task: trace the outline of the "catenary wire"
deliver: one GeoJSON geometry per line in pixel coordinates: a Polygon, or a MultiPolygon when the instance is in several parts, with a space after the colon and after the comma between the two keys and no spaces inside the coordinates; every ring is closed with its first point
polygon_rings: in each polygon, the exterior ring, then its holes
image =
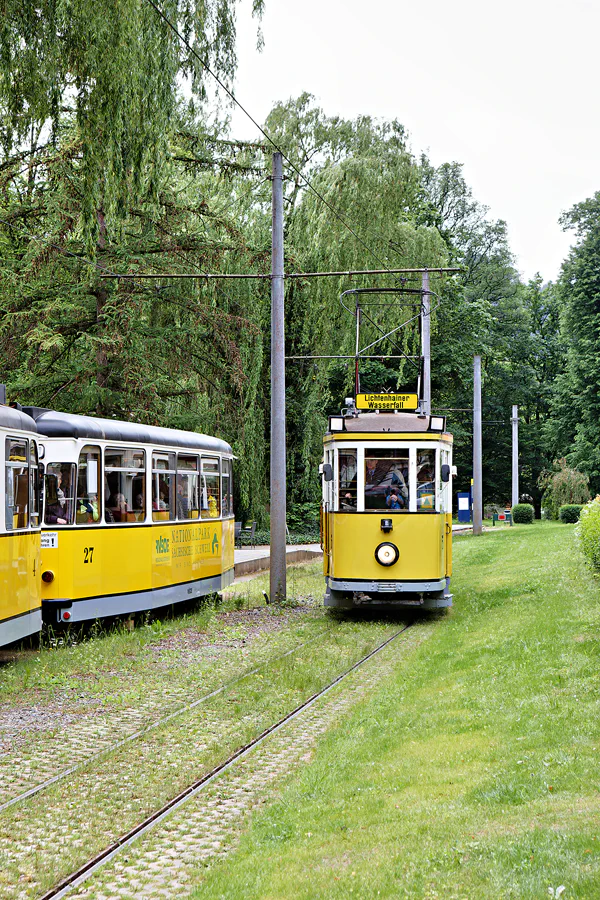
{"type": "Polygon", "coordinates": [[[348,223],[344,218],[314,186],[311,182],[293,162],[276,142],[236,97],[233,93],[192,46],[173,23],[157,5],[153,0],[146,0],[150,5],[188,50],[201,64],[204,68],[275,149],[279,152],[293,171],[302,179],[305,184],[372,256],[376,259],[387,269],[388,267],[385,262],[360,236],[348,223]]]}

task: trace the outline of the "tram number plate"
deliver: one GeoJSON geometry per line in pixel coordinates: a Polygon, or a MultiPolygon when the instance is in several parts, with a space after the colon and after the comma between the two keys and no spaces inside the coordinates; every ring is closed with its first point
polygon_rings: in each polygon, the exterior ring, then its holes
{"type": "Polygon", "coordinates": [[[42,532],[41,537],[41,549],[58,549],[58,532],[42,532]]]}
{"type": "Polygon", "coordinates": [[[415,411],[418,407],[418,397],[416,393],[359,393],[356,397],[356,408],[367,410],[404,410],[415,411]]]}

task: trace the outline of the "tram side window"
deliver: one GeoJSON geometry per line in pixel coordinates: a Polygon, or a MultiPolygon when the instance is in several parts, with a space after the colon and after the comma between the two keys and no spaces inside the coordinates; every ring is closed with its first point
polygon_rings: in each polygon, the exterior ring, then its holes
{"type": "Polygon", "coordinates": [[[435,511],[435,457],[436,451],[429,449],[417,449],[417,509],[435,511]]]}
{"type": "Polygon", "coordinates": [[[177,518],[181,520],[193,519],[199,519],[200,513],[198,457],[186,454],[178,454],[177,461],[177,493],[176,504],[177,518]]]}
{"type": "Polygon", "coordinates": [[[33,439],[30,443],[30,457],[29,480],[30,495],[29,499],[30,505],[30,517],[31,527],[37,528],[40,524],[40,487],[39,466],[37,444],[33,439]]]}
{"type": "Polygon", "coordinates": [[[146,513],[145,490],[145,452],[142,448],[105,448],[104,455],[105,470],[104,477],[105,504],[104,513],[106,524],[144,522],[146,513]]]}
{"type": "Polygon", "coordinates": [[[53,525],[69,525],[73,523],[74,501],[75,465],[70,463],[49,463],[46,468],[45,489],[45,523],[53,525]]]}
{"type": "Polygon", "coordinates": [[[365,510],[390,511],[409,510],[409,450],[396,448],[385,449],[367,448],[365,452],[365,510]]]}
{"type": "Polygon", "coordinates": [[[339,510],[349,512],[357,510],[357,463],[356,450],[351,451],[340,451],[338,460],[339,470],[338,494],[339,500],[339,510]]]}
{"type": "Polygon", "coordinates": [[[79,455],[76,502],[76,524],[89,524],[98,522],[100,518],[101,502],[100,479],[100,448],[93,446],[85,446],[79,455]]]}
{"type": "Polygon", "coordinates": [[[6,438],[6,529],[11,530],[27,528],[29,524],[29,477],[28,454],[28,439],[20,439],[6,438]]]}
{"type": "Polygon", "coordinates": [[[220,477],[219,458],[202,457],[201,461],[202,471],[202,483],[201,514],[202,518],[218,518],[220,514],[220,477]]]}
{"type": "Polygon", "coordinates": [[[167,521],[176,519],[176,491],[175,487],[176,471],[176,453],[156,452],[153,456],[152,485],[152,513],[153,521],[167,521]]]}
{"type": "Polygon", "coordinates": [[[233,516],[233,492],[232,469],[232,460],[228,459],[222,459],[221,466],[222,515],[224,517],[233,516]]]}

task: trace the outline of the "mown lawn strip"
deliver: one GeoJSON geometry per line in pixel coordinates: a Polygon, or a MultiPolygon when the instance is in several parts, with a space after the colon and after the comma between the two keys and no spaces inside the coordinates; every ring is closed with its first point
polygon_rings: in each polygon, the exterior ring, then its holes
{"type": "Polygon", "coordinates": [[[555,896],[593,898],[600,896],[600,782],[598,774],[600,743],[598,672],[600,657],[600,607],[598,582],[585,572],[568,525],[540,524],[508,530],[502,534],[465,539],[456,547],[455,610],[407,664],[403,662],[375,698],[361,703],[343,726],[320,742],[315,762],[296,775],[278,800],[257,816],[232,857],[201,874],[194,898],[334,898],[359,897],[536,898],[555,896]]]}

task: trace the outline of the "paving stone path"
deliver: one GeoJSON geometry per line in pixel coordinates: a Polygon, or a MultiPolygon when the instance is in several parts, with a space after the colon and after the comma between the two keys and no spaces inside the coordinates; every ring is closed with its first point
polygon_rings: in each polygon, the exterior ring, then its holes
{"type": "MultiPolygon", "coordinates": [[[[84,706],[75,702],[70,705],[64,703],[35,708],[0,709],[0,805],[49,780],[62,771],[76,766],[159,721],[164,717],[219,686],[219,677],[224,682],[234,678],[301,643],[302,637],[283,637],[273,646],[266,643],[251,655],[248,644],[243,647],[220,646],[220,667],[200,676],[191,695],[188,667],[169,669],[167,678],[157,678],[158,684],[144,693],[134,706],[114,707],[113,698],[95,699],[84,706]]],[[[213,647],[203,648],[203,654],[218,651],[213,647]]]]}
{"type": "Polygon", "coordinates": [[[378,688],[402,655],[430,635],[432,625],[417,626],[403,638],[398,639],[316,702],[313,706],[278,730],[231,768],[166,817],[153,829],[141,836],[107,862],[89,879],[76,888],[76,896],[96,900],[159,900],[187,897],[202,875],[202,867],[212,863],[232,850],[251,812],[267,802],[274,792],[299,765],[310,761],[319,736],[335,725],[362,699],[378,688]]]}

